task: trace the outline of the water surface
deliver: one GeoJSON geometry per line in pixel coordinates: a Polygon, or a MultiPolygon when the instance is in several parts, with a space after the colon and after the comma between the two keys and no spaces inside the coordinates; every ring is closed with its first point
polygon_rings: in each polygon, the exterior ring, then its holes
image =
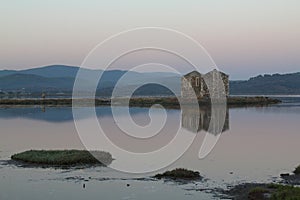
{"type": "MultiPolygon", "coordinates": [[[[196,139],[189,150],[176,162],[162,171],[179,167],[183,167],[199,171],[205,177],[204,181],[182,185],[170,182],[155,181],[150,178],[153,174],[132,175],[118,172],[110,168],[101,167],[77,170],[62,170],[31,168],[21,168],[10,165],[6,165],[4,161],[9,159],[12,154],[31,149],[84,149],[76,130],[72,115],[72,107],[46,107],[0,108],[0,122],[1,128],[0,139],[0,200],[17,199],[27,200],[42,199],[48,200],[57,199],[191,199],[210,199],[214,197],[204,189],[219,187],[227,188],[225,186],[244,182],[264,182],[278,180],[278,175],[283,172],[291,172],[300,162],[298,158],[300,136],[299,131],[300,98],[294,97],[282,97],[284,103],[267,107],[232,108],[227,111],[226,118],[219,140],[210,154],[202,160],[198,159],[199,149],[207,132],[211,114],[209,109],[202,109],[201,116],[194,116],[193,111],[185,110],[167,110],[168,119],[160,134],[151,137],[151,144],[124,134],[117,127],[118,122],[113,121],[109,107],[96,107],[98,120],[104,124],[104,128],[110,133],[109,137],[119,145],[128,150],[138,150],[143,153],[161,147],[173,138],[179,126],[183,126],[186,130],[197,135],[196,139]],[[130,145],[134,139],[136,145],[130,145]]],[[[134,121],[141,126],[149,124],[149,108],[131,108],[130,112],[134,121]]],[[[121,120],[125,108],[120,107],[118,112],[121,120]]],[[[161,115],[159,109],[154,110],[154,116],[161,115]]],[[[80,120],[89,120],[89,113],[80,120]]],[[[141,132],[142,136],[149,137],[149,133],[141,132]]],[[[112,155],[117,159],[113,162],[118,162],[118,158],[112,155]]]]}

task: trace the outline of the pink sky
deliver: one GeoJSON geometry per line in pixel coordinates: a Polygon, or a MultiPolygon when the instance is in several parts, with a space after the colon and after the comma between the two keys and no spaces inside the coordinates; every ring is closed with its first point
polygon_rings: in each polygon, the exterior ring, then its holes
{"type": "Polygon", "coordinates": [[[215,61],[218,67],[230,75],[232,79],[244,79],[262,73],[280,73],[300,71],[300,1],[294,0],[256,0],[240,1],[236,0],[220,1],[163,1],[155,0],[148,2],[136,1],[99,1],[55,0],[46,2],[37,0],[17,1],[2,0],[0,10],[0,69],[21,69],[52,64],[59,64],[80,65],[89,51],[100,42],[110,36],[119,32],[137,27],[148,26],[164,27],[174,29],[190,35],[205,47],[215,61]]]}

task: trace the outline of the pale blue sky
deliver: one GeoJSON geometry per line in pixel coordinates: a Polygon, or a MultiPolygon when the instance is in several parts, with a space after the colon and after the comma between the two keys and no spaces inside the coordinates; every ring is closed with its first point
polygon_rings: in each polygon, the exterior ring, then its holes
{"type": "Polygon", "coordinates": [[[262,73],[279,73],[300,71],[300,0],[242,0],[172,1],[151,0],[147,2],[139,0],[102,1],[90,0],[53,0],[49,1],[33,0],[0,0],[0,69],[20,69],[51,64],[63,64],[80,65],[88,52],[97,44],[113,34],[132,28],[144,26],[159,26],[178,30],[192,36],[207,49],[220,69],[230,74],[232,79],[244,79],[262,73]]]}

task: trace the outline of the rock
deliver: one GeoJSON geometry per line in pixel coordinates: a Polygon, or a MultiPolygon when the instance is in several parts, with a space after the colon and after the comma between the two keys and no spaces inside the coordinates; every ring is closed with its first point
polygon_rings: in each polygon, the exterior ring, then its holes
{"type": "Polygon", "coordinates": [[[288,173],[283,173],[279,175],[282,177],[287,177],[291,175],[288,173]]]}

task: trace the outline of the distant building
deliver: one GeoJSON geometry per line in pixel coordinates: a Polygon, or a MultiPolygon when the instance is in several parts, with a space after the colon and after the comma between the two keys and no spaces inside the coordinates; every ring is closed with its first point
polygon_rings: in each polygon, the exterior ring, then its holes
{"type": "Polygon", "coordinates": [[[181,78],[181,94],[182,98],[186,98],[187,99],[191,98],[196,94],[197,98],[210,97],[219,97],[216,95],[224,94],[227,98],[229,95],[229,76],[226,74],[215,69],[203,75],[197,71],[193,71],[185,75],[181,78]],[[219,80],[223,80],[224,87],[220,87],[219,80]]]}

